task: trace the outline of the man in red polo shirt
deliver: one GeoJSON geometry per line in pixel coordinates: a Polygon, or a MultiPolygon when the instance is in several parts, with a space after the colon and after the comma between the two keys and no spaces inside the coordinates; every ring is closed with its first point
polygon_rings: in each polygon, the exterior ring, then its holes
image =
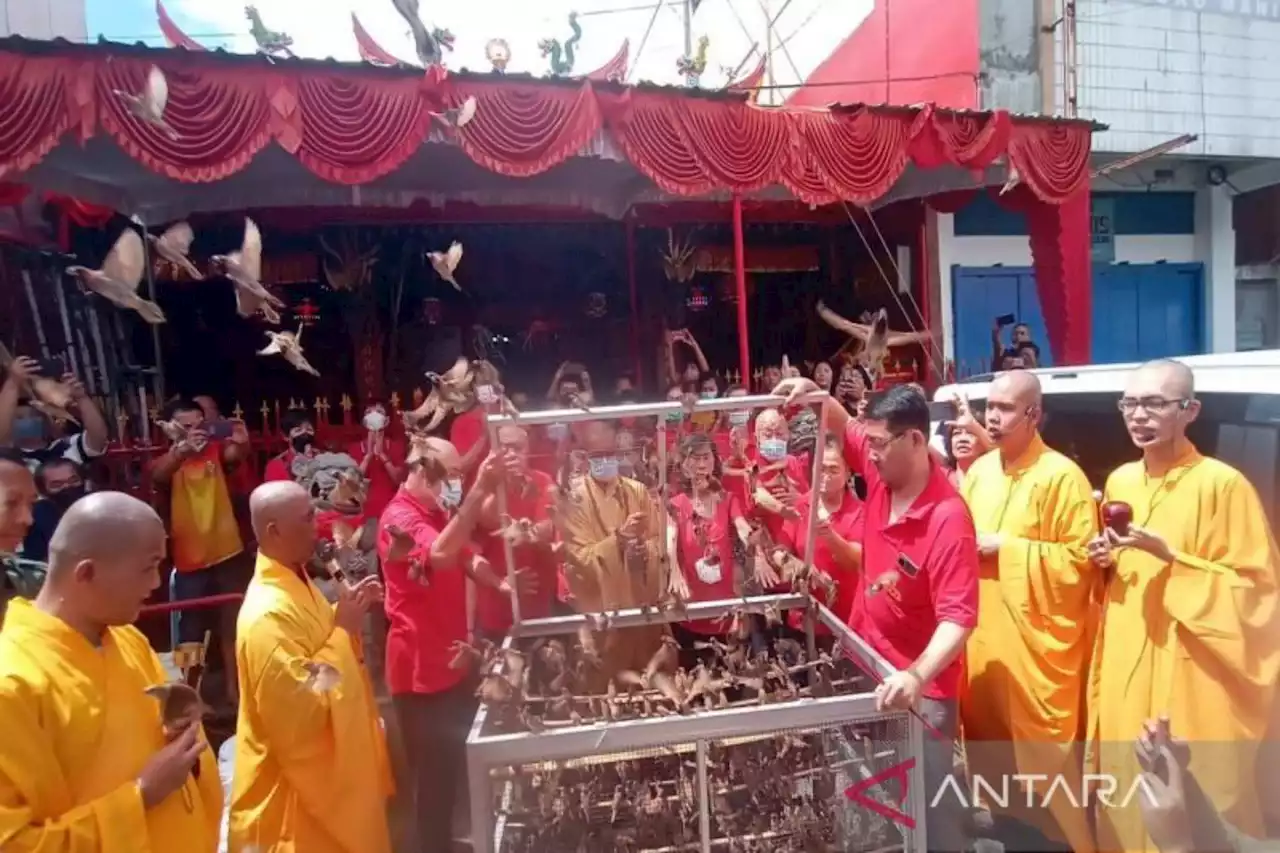
{"type": "MultiPolygon", "coordinates": [[[[865,477],[868,489],[861,540],[863,573],[855,594],[848,624],[898,670],[887,676],[875,691],[880,709],[913,709],[929,726],[925,736],[925,800],[930,803],[952,770],[964,646],[976,623],[979,565],[975,529],[967,508],[929,448],[930,418],[927,399],[915,388],[896,385],[868,406],[862,422],[852,420],[846,410],[830,398],[823,408],[828,431],[844,437],[844,456],[851,469],[865,477]]],[[[926,814],[929,850],[960,850],[964,842],[958,801],[948,796],[926,814]]],[[[794,398],[819,390],[811,380],[796,378],[780,382],[773,394],[794,398]]]]}
{"type": "Polygon", "coordinates": [[[443,439],[430,438],[415,447],[407,460],[407,477],[380,517],[378,549],[386,590],[385,606],[388,619],[385,673],[412,770],[407,788],[411,808],[415,814],[420,852],[445,853],[451,849],[451,821],[458,790],[463,787],[465,742],[476,704],[467,672],[450,668],[454,644],[467,640],[466,565],[473,557],[470,542],[485,501],[502,480],[502,461],[492,456],[480,465],[474,487],[463,497],[463,461],[455,446],[443,439]],[[393,525],[413,539],[413,547],[405,559],[389,560],[393,525]]]}

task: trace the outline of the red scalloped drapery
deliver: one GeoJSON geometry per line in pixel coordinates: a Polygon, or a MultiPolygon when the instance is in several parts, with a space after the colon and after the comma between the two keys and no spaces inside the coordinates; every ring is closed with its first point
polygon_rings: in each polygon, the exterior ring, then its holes
{"type": "Polygon", "coordinates": [[[745,193],[778,184],[808,204],[844,202],[866,205],[885,195],[911,163],[923,168],[946,165],[978,171],[1005,157],[1035,201],[1026,200],[1046,318],[1058,314],[1067,327],[1058,331],[1063,363],[1088,354],[1088,312],[1077,299],[1089,289],[1088,236],[1088,168],[1091,128],[1087,123],[1015,118],[1004,112],[958,114],[929,107],[864,107],[836,112],[767,110],[737,99],[570,81],[537,81],[450,75],[437,69],[423,73],[271,61],[208,53],[121,50],[103,46],[34,55],[0,51],[0,180],[12,179],[37,164],[69,132],[84,140],[104,131],[129,155],[153,171],[184,183],[218,181],[243,169],[272,140],[322,179],[343,184],[364,184],[397,170],[423,143],[431,129],[432,114],[474,95],[478,105],[474,120],[453,135],[460,149],[477,164],[505,176],[524,177],[545,173],[579,152],[603,131],[639,171],[668,193],[688,197],[718,190],[745,193]],[[139,92],[153,63],[167,73],[170,95],[166,118],[175,136],[135,118],[117,92],[139,92]],[[1054,310],[1060,297],[1072,312],[1054,310]]]}

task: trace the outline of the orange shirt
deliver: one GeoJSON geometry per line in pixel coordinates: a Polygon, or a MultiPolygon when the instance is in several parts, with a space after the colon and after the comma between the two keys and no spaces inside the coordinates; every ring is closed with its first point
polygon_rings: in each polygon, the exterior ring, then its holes
{"type": "Polygon", "coordinates": [[[243,544],[232,504],[222,461],[222,442],[210,441],[202,452],[184,461],[174,474],[170,484],[170,531],[173,565],[179,571],[197,571],[220,563],[242,552],[243,544]]]}

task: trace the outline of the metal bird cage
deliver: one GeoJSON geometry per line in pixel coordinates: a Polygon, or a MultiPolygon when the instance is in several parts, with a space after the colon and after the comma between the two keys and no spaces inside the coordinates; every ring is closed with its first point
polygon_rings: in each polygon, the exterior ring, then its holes
{"type": "MultiPolygon", "coordinates": [[[[700,703],[663,705],[661,693],[648,683],[624,693],[596,685],[559,696],[545,690],[523,696],[520,705],[482,702],[467,740],[472,842],[477,853],[575,853],[579,851],[854,851],[925,851],[925,790],[921,772],[925,732],[920,718],[904,712],[877,712],[873,688],[894,669],[826,607],[807,594],[742,595],[666,609],[649,606],[535,619],[521,618],[519,596],[512,594],[513,627],[487,666],[488,679],[511,675],[506,650],[519,651],[518,660],[537,661],[539,649],[570,647],[582,631],[601,628],[631,637],[720,620],[773,620],[794,626],[788,639],[774,639],[755,660],[775,673],[774,690],[763,689],[764,679],[726,677],[714,702],[709,693],[700,703]],[[560,720],[546,714],[535,726],[527,710],[536,706],[543,712],[558,701],[566,709],[560,720]]],[[[666,431],[678,412],[691,416],[780,407],[785,401],[771,397],[738,398],[526,413],[517,418],[522,428],[617,418],[637,430],[652,426],[657,465],[649,465],[662,506],[689,469],[668,465],[666,431]]],[[[665,511],[655,545],[665,568],[674,557],[665,511]]],[[[825,436],[820,416],[810,483],[819,484],[825,436]]],[[[805,554],[814,553],[818,501],[810,501],[805,554]]],[[[514,422],[506,416],[489,416],[492,446],[499,446],[498,427],[514,422]]],[[[514,548],[505,540],[509,584],[516,589],[514,548]]],[[[801,401],[820,410],[825,393],[801,401]]],[[[508,513],[503,490],[499,490],[499,512],[508,513]]]]}

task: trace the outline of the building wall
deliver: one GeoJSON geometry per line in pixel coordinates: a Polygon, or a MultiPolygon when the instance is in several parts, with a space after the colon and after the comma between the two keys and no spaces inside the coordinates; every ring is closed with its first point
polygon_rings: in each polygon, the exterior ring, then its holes
{"type": "MultiPolygon", "coordinates": [[[[1137,152],[1184,133],[1199,134],[1198,141],[1181,152],[1219,157],[1280,158],[1280,3],[1269,0],[1077,0],[1077,32],[1078,102],[1080,114],[1109,125],[1110,129],[1095,136],[1095,151],[1137,152]]],[[[1061,63],[1057,67],[1057,104],[1061,104],[1061,63]]]]}
{"type": "Polygon", "coordinates": [[[34,39],[51,39],[60,37],[73,41],[84,42],[87,38],[85,0],[0,0],[0,36],[18,35],[34,39]]]}

